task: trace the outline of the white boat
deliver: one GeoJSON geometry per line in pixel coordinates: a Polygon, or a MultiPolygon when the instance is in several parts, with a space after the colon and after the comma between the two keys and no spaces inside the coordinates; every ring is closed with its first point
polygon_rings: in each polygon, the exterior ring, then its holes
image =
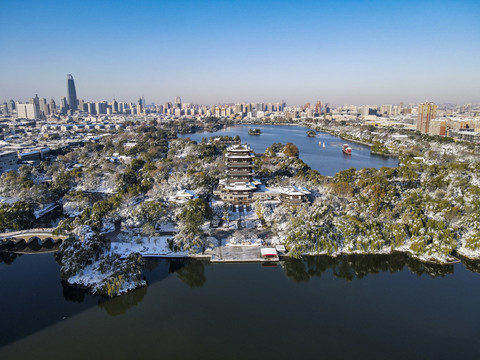
{"type": "Polygon", "coordinates": [[[351,155],[352,153],[352,148],[350,148],[348,144],[344,144],[342,148],[343,153],[347,155],[351,155]]]}
{"type": "Polygon", "coordinates": [[[325,148],[325,143],[324,141],[322,147],[325,148]]]}

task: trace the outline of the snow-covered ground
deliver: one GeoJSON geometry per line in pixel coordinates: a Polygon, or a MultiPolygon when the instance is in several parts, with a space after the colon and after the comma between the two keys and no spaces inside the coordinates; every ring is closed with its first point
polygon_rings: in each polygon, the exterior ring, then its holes
{"type": "MultiPolygon", "coordinates": [[[[68,278],[68,283],[75,285],[79,285],[90,288],[94,294],[97,292],[99,288],[110,275],[110,273],[102,273],[99,269],[99,262],[96,262],[91,265],[87,266],[76,274],[68,278]]],[[[137,282],[131,281],[127,281],[123,282],[117,294],[117,295],[122,294],[135,289],[140,286],[146,286],[147,284],[144,279],[139,285],[137,282]]]]}
{"type": "Polygon", "coordinates": [[[137,252],[138,253],[145,257],[162,257],[181,258],[188,257],[188,252],[182,251],[173,251],[169,248],[168,241],[171,237],[169,236],[154,236],[150,237],[139,235],[129,236],[125,234],[121,234],[116,241],[111,243],[111,247],[110,252],[113,254],[118,254],[123,257],[127,257],[129,254],[137,252]]]}

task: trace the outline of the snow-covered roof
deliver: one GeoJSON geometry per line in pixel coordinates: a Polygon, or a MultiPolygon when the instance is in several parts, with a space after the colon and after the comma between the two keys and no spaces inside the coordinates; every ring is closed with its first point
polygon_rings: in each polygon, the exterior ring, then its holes
{"type": "Polygon", "coordinates": [[[298,187],[293,185],[291,186],[282,188],[280,192],[283,194],[288,195],[295,195],[299,196],[306,195],[310,194],[310,193],[307,189],[303,187],[298,187]]]}
{"type": "Polygon", "coordinates": [[[234,190],[242,191],[251,190],[255,190],[256,188],[256,187],[253,183],[249,182],[244,183],[240,182],[236,182],[238,183],[228,184],[224,187],[229,190],[236,191],[234,190]]]}
{"type": "Polygon", "coordinates": [[[234,145],[228,148],[227,147],[227,151],[232,152],[238,152],[253,151],[253,149],[249,146],[251,145],[245,144],[237,144],[239,145],[234,145]]]}
{"type": "Polygon", "coordinates": [[[177,198],[194,198],[195,196],[194,192],[191,190],[181,190],[177,192],[176,197],[177,198]]]}

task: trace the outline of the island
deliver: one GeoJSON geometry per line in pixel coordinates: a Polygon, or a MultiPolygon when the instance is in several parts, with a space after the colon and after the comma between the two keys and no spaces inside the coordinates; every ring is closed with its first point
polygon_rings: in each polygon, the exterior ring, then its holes
{"type": "Polygon", "coordinates": [[[308,130],[306,133],[308,137],[316,137],[317,135],[317,133],[313,130],[308,130]]]}
{"type": "Polygon", "coordinates": [[[249,129],[248,131],[248,135],[255,135],[257,136],[261,134],[262,133],[260,129],[256,128],[257,129],[249,129]]]}

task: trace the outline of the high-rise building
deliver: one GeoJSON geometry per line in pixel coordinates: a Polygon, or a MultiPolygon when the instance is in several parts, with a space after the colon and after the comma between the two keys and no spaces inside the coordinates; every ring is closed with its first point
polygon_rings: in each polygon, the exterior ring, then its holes
{"type": "Polygon", "coordinates": [[[9,113],[12,113],[16,108],[15,109],[15,104],[14,100],[11,99],[8,103],[7,105],[9,113]]]}
{"type": "Polygon", "coordinates": [[[70,73],[67,76],[67,90],[68,108],[73,112],[77,110],[77,98],[75,86],[73,77],[70,73]]]}
{"type": "Polygon", "coordinates": [[[35,109],[35,112],[36,116],[40,116],[41,112],[40,111],[40,103],[39,98],[37,93],[34,98],[30,98],[29,103],[34,105],[35,109]]]}
{"type": "Polygon", "coordinates": [[[317,101],[316,105],[315,106],[315,112],[319,114],[320,116],[322,107],[321,105],[321,101],[317,101]]]}
{"type": "Polygon", "coordinates": [[[241,104],[235,104],[235,113],[238,114],[243,112],[243,105],[241,104]]]}
{"type": "Polygon", "coordinates": [[[91,115],[95,115],[97,114],[96,109],[95,103],[88,103],[88,113],[91,115]]]}
{"type": "Polygon", "coordinates": [[[30,104],[25,104],[17,103],[16,105],[18,117],[21,118],[31,119],[35,119],[39,117],[39,115],[35,106],[35,104],[29,103],[30,104]]]}
{"type": "Polygon", "coordinates": [[[437,105],[430,102],[419,104],[418,111],[417,125],[416,129],[424,134],[429,132],[430,123],[436,116],[437,105]]]}
{"type": "Polygon", "coordinates": [[[113,113],[118,113],[119,111],[118,103],[115,99],[115,97],[112,103],[112,109],[113,113]]]}
{"type": "Polygon", "coordinates": [[[56,105],[54,100],[52,99],[51,98],[49,109],[51,114],[55,115],[56,113],[56,105]]]}
{"type": "Polygon", "coordinates": [[[45,98],[41,98],[39,101],[41,114],[44,116],[50,115],[49,114],[49,110],[47,102],[45,98]]]}
{"type": "Polygon", "coordinates": [[[106,108],[106,102],[98,102],[94,105],[96,105],[96,114],[100,115],[101,114],[105,114],[107,113],[106,108]]]}
{"type": "Polygon", "coordinates": [[[175,108],[181,109],[182,108],[182,104],[181,99],[178,95],[175,99],[175,108]]]}
{"type": "Polygon", "coordinates": [[[68,106],[67,99],[64,97],[62,97],[61,100],[61,108],[60,112],[62,115],[66,115],[67,114],[68,106]]]}

